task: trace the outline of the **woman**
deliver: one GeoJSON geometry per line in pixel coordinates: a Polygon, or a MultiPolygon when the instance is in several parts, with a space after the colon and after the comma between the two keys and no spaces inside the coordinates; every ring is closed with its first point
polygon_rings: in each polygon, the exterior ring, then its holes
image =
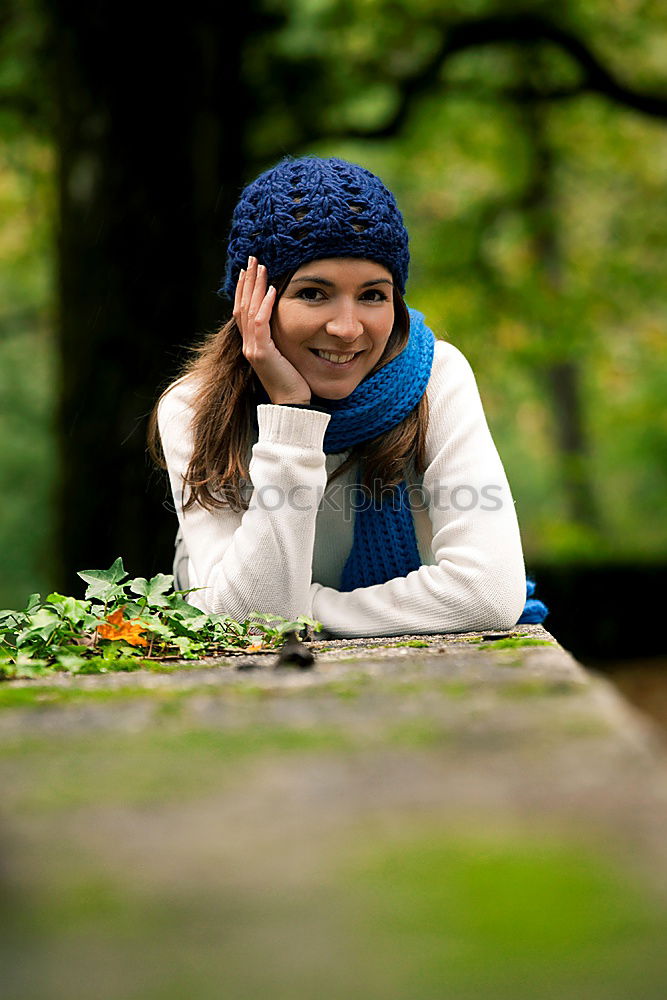
{"type": "Polygon", "coordinates": [[[334,637],[435,633],[511,627],[518,621],[541,620],[543,605],[530,600],[524,609],[526,585],[519,530],[508,483],[488,429],[472,370],[458,348],[434,337],[421,315],[403,302],[409,262],[408,236],[394,197],[371,171],[337,158],[285,158],[246,187],[234,211],[223,292],[233,303],[233,317],[201,346],[183,376],[160,397],[152,425],[154,450],[159,433],[179,520],[175,566],[177,588],[198,588],[188,599],[201,610],[245,620],[254,612],[315,618],[334,637]]]}

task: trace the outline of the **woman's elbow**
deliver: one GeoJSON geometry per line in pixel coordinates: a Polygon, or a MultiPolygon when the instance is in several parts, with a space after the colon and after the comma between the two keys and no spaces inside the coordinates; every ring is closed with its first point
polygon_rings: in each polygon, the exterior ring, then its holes
{"type": "Polygon", "coordinates": [[[479,612],[483,622],[482,628],[503,630],[513,628],[517,623],[524,609],[526,597],[526,585],[525,572],[522,566],[509,573],[505,567],[500,571],[485,576],[477,595],[479,612]]]}

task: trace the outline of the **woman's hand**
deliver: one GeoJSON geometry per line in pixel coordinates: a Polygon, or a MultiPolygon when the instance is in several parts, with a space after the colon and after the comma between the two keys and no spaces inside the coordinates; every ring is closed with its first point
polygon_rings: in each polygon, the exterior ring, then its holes
{"type": "Polygon", "coordinates": [[[250,256],[247,271],[241,270],[236,290],[233,315],[243,339],[242,353],[257,374],[273,403],[311,403],[311,391],[309,385],[292,364],[280,353],[271,336],[270,319],[277,291],[272,285],[266,290],[267,276],[265,267],[258,264],[256,258],[250,256]]]}

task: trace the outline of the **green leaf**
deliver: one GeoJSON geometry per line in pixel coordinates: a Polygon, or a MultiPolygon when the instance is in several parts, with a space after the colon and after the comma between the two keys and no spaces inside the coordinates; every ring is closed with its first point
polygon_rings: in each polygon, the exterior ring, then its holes
{"type": "Polygon", "coordinates": [[[82,666],[75,671],[78,674],[99,674],[108,672],[111,669],[109,663],[99,656],[96,656],[85,660],[82,666]]]}
{"type": "Polygon", "coordinates": [[[52,593],[46,597],[47,604],[55,608],[62,619],[69,621],[73,626],[79,624],[87,615],[89,606],[89,602],[83,601],[56,593],[52,593]]]}
{"type": "Polygon", "coordinates": [[[0,611],[0,630],[5,631],[15,630],[16,629],[24,626],[27,620],[27,615],[23,612],[7,610],[5,611],[0,611]]]}
{"type": "Polygon", "coordinates": [[[16,641],[18,647],[41,640],[45,641],[51,639],[56,631],[63,625],[58,613],[45,607],[38,610],[35,614],[29,615],[26,626],[17,636],[16,641]]]}
{"type": "Polygon", "coordinates": [[[29,616],[29,629],[38,629],[47,626],[55,627],[61,624],[61,619],[58,613],[45,607],[44,607],[29,616]]]}
{"type": "Polygon", "coordinates": [[[112,600],[125,593],[123,587],[116,586],[128,575],[123,566],[122,558],[118,557],[108,570],[91,570],[79,571],[77,575],[89,585],[85,594],[85,599],[95,599],[105,602],[112,600]]]}
{"type": "Polygon", "coordinates": [[[171,644],[177,648],[183,654],[190,652],[195,644],[192,639],[186,636],[178,636],[171,639],[171,644]]]}
{"type": "Polygon", "coordinates": [[[144,611],[141,620],[147,625],[152,633],[158,636],[166,638],[170,638],[173,630],[163,623],[158,615],[153,615],[144,611]]]}
{"type": "Polygon", "coordinates": [[[86,662],[86,658],[77,654],[58,652],[56,655],[56,663],[66,671],[77,672],[86,662]]]}
{"type": "Polygon", "coordinates": [[[100,640],[99,648],[101,657],[105,660],[112,661],[130,657],[139,658],[145,655],[143,651],[144,647],[135,647],[127,643],[121,639],[113,640],[100,640]]]}
{"type": "Polygon", "coordinates": [[[176,612],[186,618],[191,618],[203,616],[203,612],[186,601],[177,593],[168,597],[167,602],[170,611],[176,612]]]}
{"type": "Polygon", "coordinates": [[[30,614],[36,610],[40,606],[41,602],[41,595],[38,593],[34,593],[30,595],[25,611],[26,614],[30,614]]]}
{"type": "Polygon", "coordinates": [[[318,632],[322,630],[323,626],[322,623],[306,616],[299,616],[297,620],[298,622],[311,627],[314,631],[318,632]]]}
{"type": "MultiPolygon", "coordinates": [[[[144,601],[139,602],[123,600],[124,614],[124,618],[134,618],[141,617],[144,615],[146,608],[146,602],[144,601]]],[[[103,621],[112,611],[116,610],[116,607],[108,607],[106,614],[102,616],[103,621]]]]}
{"type": "Polygon", "coordinates": [[[169,600],[164,596],[166,592],[170,590],[173,584],[173,575],[167,575],[159,573],[148,581],[144,578],[140,577],[130,581],[129,587],[132,592],[144,597],[148,605],[164,607],[169,606],[169,600]]]}
{"type": "Polygon", "coordinates": [[[34,658],[21,653],[16,659],[16,672],[14,676],[17,678],[29,678],[41,676],[53,672],[45,659],[34,658]]]}

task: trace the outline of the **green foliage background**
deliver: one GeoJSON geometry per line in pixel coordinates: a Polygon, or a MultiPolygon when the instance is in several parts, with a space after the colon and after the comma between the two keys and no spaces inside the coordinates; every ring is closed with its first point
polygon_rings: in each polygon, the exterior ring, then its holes
{"type": "MultiPolygon", "coordinates": [[[[408,303],[424,312],[431,328],[460,347],[474,366],[488,419],[516,498],[528,563],[579,560],[663,560],[667,555],[667,416],[667,303],[663,277],[667,240],[667,123],[588,92],[529,106],[516,100],[516,88],[527,83],[546,91],[575,89],[581,70],[564,51],[546,43],[528,51],[507,43],[472,48],[455,55],[415,100],[401,130],[389,138],[352,138],[355,132],[382,128],[400,102],[401,82],[426,67],[440,43],[443,22],[509,10],[496,4],[464,0],[447,5],[446,16],[432,1],[400,6],[381,0],[337,4],[330,0],[265,0],[266,15],[280,15],[248,48],[245,70],[264,97],[244,152],[250,176],[285,152],[336,155],[358,161],[380,174],[397,196],[412,238],[408,303]],[[580,382],[588,455],[576,474],[585,476],[596,508],[586,519],[574,517],[563,480],[570,460],[557,445],[558,412],[544,385],[549,368],[571,364],[580,382]],[[309,64],[325,67],[326,93],[298,94],[290,105],[272,100],[272,67],[309,64]],[[541,175],[540,150],[549,154],[548,217],[526,206],[525,192],[541,175]],[[556,275],[539,247],[545,231],[556,251],[556,275]]],[[[12,107],[0,108],[0,290],[0,489],[2,496],[0,606],[21,606],[29,592],[51,590],[56,562],[53,515],[58,471],[54,425],[60,361],[54,351],[54,153],[47,132],[12,107]]],[[[568,3],[562,17],[628,87],[665,94],[667,11],[657,3],[583,1],[568,3]]],[[[40,20],[34,10],[23,27],[4,39],[0,53],[0,89],[6,94],[39,96],[31,82],[40,20]]],[[[81,490],[99,489],[101,484],[81,483],[81,490]]]]}

